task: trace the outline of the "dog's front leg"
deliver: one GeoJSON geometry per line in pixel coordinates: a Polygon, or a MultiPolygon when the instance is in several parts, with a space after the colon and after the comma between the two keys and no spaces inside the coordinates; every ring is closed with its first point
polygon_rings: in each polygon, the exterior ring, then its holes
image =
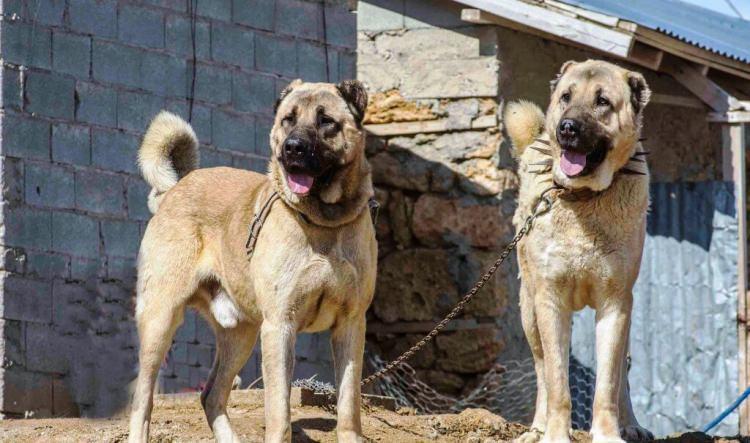
{"type": "Polygon", "coordinates": [[[608,296],[601,306],[597,306],[596,319],[596,354],[597,362],[596,381],[591,432],[594,443],[615,442],[622,442],[619,430],[619,406],[620,386],[623,368],[623,357],[626,351],[632,304],[632,294],[608,296]]]}
{"type": "Polygon", "coordinates": [[[535,311],[542,344],[544,359],[545,384],[547,391],[547,421],[542,443],[570,442],[571,416],[571,398],[569,386],[569,375],[568,368],[571,331],[571,310],[555,292],[546,288],[539,293],[535,295],[535,311]]]}
{"type": "Polygon", "coordinates": [[[290,407],[289,402],[294,359],[294,347],[296,335],[296,330],[293,324],[287,321],[265,319],[261,327],[262,363],[264,390],[265,414],[265,441],[269,443],[286,442],[291,441],[290,407]]]}
{"type": "Polygon", "coordinates": [[[366,323],[363,315],[345,319],[332,332],[332,344],[334,356],[338,398],[337,399],[337,433],[338,441],[344,443],[362,441],[362,437],[360,413],[360,384],[362,369],[366,323]]]}

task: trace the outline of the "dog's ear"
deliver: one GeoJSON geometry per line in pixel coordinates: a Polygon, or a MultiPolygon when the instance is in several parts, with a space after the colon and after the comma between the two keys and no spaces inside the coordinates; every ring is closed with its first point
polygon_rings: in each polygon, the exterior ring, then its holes
{"type": "Polygon", "coordinates": [[[567,70],[579,62],[572,60],[564,62],[560,69],[560,70],[554,79],[550,81],[550,92],[554,92],[560,80],[567,70]]]}
{"type": "Polygon", "coordinates": [[[645,79],[641,73],[633,71],[627,72],[627,82],[630,88],[631,94],[631,103],[636,114],[639,114],[650,100],[651,92],[645,79]]]}
{"type": "Polygon", "coordinates": [[[368,96],[365,88],[363,84],[356,80],[346,80],[339,83],[337,86],[338,91],[347,103],[354,117],[358,124],[362,122],[368,102],[368,96]]]}
{"type": "Polygon", "coordinates": [[[286,96],[295,88],[304,82],[300,79],[295,79],[288,85],[283,89],[279,96],[274,105],[274,113],[275,115],[281,103],[286,96]]]}

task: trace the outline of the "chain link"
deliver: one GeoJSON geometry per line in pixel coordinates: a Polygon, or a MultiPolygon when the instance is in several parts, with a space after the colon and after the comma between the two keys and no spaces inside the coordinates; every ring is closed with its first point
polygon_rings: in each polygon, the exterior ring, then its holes
{"type": "Polygon", "coordinates": [[[389,373],[408,359],[421,349],[443,330],[448,323],[453,320],[482,288],[516,247],[520,241],[532,228],[534,220],[551,209],[554,199],[550,193],[558,188],[554,186],[543,191],[535,204],[532,211],[509,244],[504,248],[499,257],[469,292],[465,294],[448,315],[435,326],[427,335],[397,358],[384,366],[384,367],[361,381],[361,386],[367,385],[389,373]]]}

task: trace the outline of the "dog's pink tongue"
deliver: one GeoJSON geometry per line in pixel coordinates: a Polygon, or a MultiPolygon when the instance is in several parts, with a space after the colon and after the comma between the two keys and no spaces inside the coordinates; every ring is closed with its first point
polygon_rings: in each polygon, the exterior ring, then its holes
{"type": "Polygon", "coordinates": [[[308,194],[313,184],[314,180],[313,176],[302,174],[288,174],[287,178],[288,184],[290,188],[295,194],[299,194],[303,195],[308,194]]]}
{"type": "Polygon", "coordinates": [[[586,155],[563,149],[560,161],[560,166],[562,170],[566,175],[571,177],[580,174],[586,166],[586,155]]]}

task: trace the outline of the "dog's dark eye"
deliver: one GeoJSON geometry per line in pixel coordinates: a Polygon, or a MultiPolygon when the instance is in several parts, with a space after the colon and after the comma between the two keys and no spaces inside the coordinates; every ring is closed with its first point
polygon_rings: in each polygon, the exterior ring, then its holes
{"type": "Polygon", "coordinates": [[[562,94],[560,98],[561,102],[566,103],[568,103],[569,102],[571,98],[571,94],[568,92],[566,92],[562,94]]]}
{"type": "Polygon", "coordinates": [[[286,116],[281,120],[282,125],[293,125],[295,121],[295,116],[294,114],[290,114],[286,116]]]}
{"type": "Polygon", "coordinates": [[[596,102],[597,106],[605,107],[609,107],[610,106],[610,102],[606,98],[599,96],[601,97],[598,97],[596,102]]]}
{"type": "Polygon", "coordinates": [[[334,120],[330,117],[324,114],[321,114],[319,118],[319,126],[331,126],[336,124],[335,120],[334,120]]]}

